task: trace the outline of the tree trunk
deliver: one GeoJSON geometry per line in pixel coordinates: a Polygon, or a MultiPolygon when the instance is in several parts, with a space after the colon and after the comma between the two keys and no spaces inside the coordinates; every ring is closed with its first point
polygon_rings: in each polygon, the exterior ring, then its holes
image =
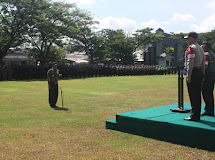
{"type": "Polygon", "coordinates": [[[87,54],[89,55],[90,64],[94,64],[94,61],[92,53],[87,54]]]}
{"type": "Polygon", "coordinates": [[[5,55],[6,57],[6,53],[8,52],[1,51],[0,54],[0,67],[3,63],[3,59],[5,55]]]}
{"type": "Polygon", "coordinates": [[[3,58],[1,53],[0,55],[0,66],[4,65],[3,64],[3,58]]]}

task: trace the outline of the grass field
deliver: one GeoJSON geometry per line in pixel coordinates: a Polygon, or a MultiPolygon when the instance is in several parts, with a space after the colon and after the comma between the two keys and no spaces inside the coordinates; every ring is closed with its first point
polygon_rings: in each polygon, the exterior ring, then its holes
{"type": "MultiPolygon", "coordinates": [[[[63,90],[64,96],[64,107],[68,108],[68,111],[58,110],[51,109],[48,104],[48,94],[47,81],[16,81],[0,82],[0,159],[5,160],[15,159],[17,160],[26,159],[30,160],[39,159],[43,160],[48,159],[139,159],[171,159],[185,159],[189,160],[204,159],[215,159],[215,153],[188,147],[138,136],[128,134],[105,129],[105,121],[111,119],[115,118],[116,113],[119,113],[177,103],[177,75],[169,75],[165,76],[139,76],[117,77],[106,77],[68,80],[60,80],[59,83],[63,90]]],[[[186,86],[185,88],[185,102],[189,103],[186,86]]],[[[61,98],[59,93],[58,106],[61,106],[61,98]]]]}

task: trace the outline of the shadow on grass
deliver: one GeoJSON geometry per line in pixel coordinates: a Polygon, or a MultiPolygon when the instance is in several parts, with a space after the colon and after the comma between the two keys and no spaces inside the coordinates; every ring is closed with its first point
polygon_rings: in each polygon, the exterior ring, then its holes
{"type": "Polygon", "coordinates": [[[60,107],[56,106],[58,107],[54,107],[53,109],[59,111],[68,111],[69,109],[68,108],[60,107]]]}

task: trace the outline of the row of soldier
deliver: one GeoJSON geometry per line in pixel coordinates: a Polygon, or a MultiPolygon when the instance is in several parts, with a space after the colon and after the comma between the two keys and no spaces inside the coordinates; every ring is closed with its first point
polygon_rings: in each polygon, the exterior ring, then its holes
{"type": "MultiPolygon", "coordinates": [[[[92,65],[84,66],[78,65],[76,66],[59,66],[59,71],[63,74],[63,78],[81,78],[90,77],[111,76],[118,76],[151,75],[159,75],[170,74],[174,74],[177,72],[176,67],[163,67],[159,66],[137,65],[103,65],[105,66],[99,65],[92,65]]],[[[47,70],[51,67],[49,66],[40,66],[18,65],[7,65],[9,66],[0,67],[0,81],[5,80],[21,80],[42,79],[46,79],[47,75],[47,70]]]]}

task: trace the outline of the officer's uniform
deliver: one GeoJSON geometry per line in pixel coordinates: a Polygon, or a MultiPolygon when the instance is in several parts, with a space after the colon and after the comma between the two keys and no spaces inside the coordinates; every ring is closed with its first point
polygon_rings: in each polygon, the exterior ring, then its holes
{"type": "Polygon", "coordinates": [[[48,70],[47,74],[49,86],[49,103],[52,108],[55,108],[56,106],[57,101],[58,97],[58,83],[59,71],[57,68],[56,70],[52,68],[48,70]]]}
{"type": "Polygon", "coordinates": [[[191,112],[190,120],[200,121],[201,103],[201,89],[203,77],[205,70],[205,63],[204,52],[201,46],[196,42],[189,46],[185,54],[185,63],[187,71],[187,77],[190,78],[191,78],[191,83],[187,83],[188,91],[192,109],[192,114],[191,112]]]}
{"type": "Polygon", "coordinates": [[[205,102],[206,106],[205,107],[205,114],[208,115],[214,115],[214,95],[213,95],[215,79],[215,54],[211,51],[207,51],[209,52],[205,52],[205,64],[207,67],[206,71],[205,69],[204,83],[203,81],[202,92],[203,98],[205,102]]]}

